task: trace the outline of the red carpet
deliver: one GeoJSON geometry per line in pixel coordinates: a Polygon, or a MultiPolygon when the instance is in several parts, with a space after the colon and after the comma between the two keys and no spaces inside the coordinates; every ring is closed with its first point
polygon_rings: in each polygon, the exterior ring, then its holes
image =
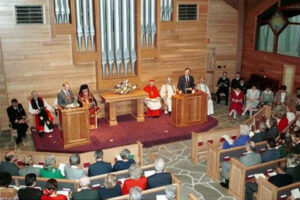
{"type": "Polygon", "coordinates": [[[67,152],[78,153],[90,151],[93,151],[100,148],[103,149],[119,146],[136,143],[137,140],[141,141],[145,148],[155,145],[191,138],[191,132],[204,132],[218,125],[218,121],[212,117],[208,117],[208,121],[204,124],[190,127],[177,128],[170,124],[170,117],[167,115],[163,115],[158,118],[146,118],[144,122],[138,123],[130,114],[118,117],[118,126],[110,127],[104,119],[99,119],[99,128],[95,130],[91,130],[91,145],[68,149],[63,149],[63,142],[61,137],[61,133],[56,127],[53,133],[47,134],[41,139],[36,133],[32,133],[36,151],[61,152],[67,152]]]}

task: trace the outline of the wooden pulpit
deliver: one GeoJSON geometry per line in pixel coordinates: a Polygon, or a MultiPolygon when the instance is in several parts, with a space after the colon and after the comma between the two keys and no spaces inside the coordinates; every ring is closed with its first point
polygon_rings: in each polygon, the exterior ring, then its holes
{"type": "Polygon", "coordinates": [[[65,149],[82,146],[87,145],[91,143],[90,139],[89,118],[89,112],[88,108],[81,107],[81,108],[59,109],[59,114],[61,129],[62,127],[64,148],[65,149]]]}
{"type": "Polygon", "coordinates": [[[207,120],[207,94],[201,91],[198,91],[194,94],[184,94],[176,95],[172,96],[172,107],[171,124],[172,124],[177,127],[181,127],[188,126],[197,125],[205,123],[207,120]]]}

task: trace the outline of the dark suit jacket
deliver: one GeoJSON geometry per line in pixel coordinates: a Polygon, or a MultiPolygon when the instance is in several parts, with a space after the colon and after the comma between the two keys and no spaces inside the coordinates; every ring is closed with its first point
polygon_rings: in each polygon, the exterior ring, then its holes
{"type": "Polygon", "coordinates": [[[96,190],[86,189],[85,189],[81,190],[82,191],[72,193],[72,200],[99,200],[98,193],[96,190]]]}
{"type": "Polygon", "coordinates": [[[269,182],[270,182],[274,185],[278,187],[282,187],[290,184],[293,183],[293,177],[291,175],[287,174],[278,174],[269,178],[269,182]]]}
{"type": "Polygon", "coordinates": [[[224,91],[224,90],[228,91],[230,86],[230,82],[229,78],[222,79],[224,78],[222,77],[218,79],[218,83],[217,84],[218,88],[224,91]]]}
{"type": "Polygon", "coordinates": [[[267,140],[268,136],[269,135],[265,132],[258,132],[260,133],[255,133],[253,137],[250,139],[255,142],[255,143],[267,140]]]}
{"type": "Polygon", "coordinates": [[[189,75],[189,81],[190,82],[186,83],[185,75],[181,76],[180,76],[178,81],[178,85],[177,86],[178,90],[180,90],[184,93],[192,93],[184,90],[187,88],[193,88],[195,87],[194,80],[193,76],[189,75]]]}
{"type": "Polygon", "coordinates": [[[241,85],[240,86],[241,79],[238,79],[238,81],[235,77],[234,79],[232,79],[231,83],[231,87],[240,87],[241,85]]]}
{"type": "Polygon", "coordinates": [[[25,188],[23,188],[18,190],[18,194],[19,200],[40,200],[42,195],[43,195],[43,192],[41,190],[33,188],[27,187],[25,188]]]}
{"type": "Polygon", "coordinates": [[[7,172],[11,174],[13,176],[18,176],[19,174],[19,169],[14,163],[6,162],[8,161],[4,161],[0,163],[0,172],[7,172]]]}
{"type": "Polygon", "coordinates": [[[113,169],[113,171],[118,171],[127,169],[133,164],[135,164],[135,160],[134,159],[130,159],[127,161],[118,161],[114,164],[113,169]]]}
{"type": "Polygon", "coordinates": [[[293,181],[295,182],[299,182],[300,180],[300,165],[295,166],[297,167],[288,167],[286,173],[292,176],[293,177],[293,181]]]}
{"type": "Polygon", "coordinates": [[[271,138],[276,139],[279,133],[277,126],[273,126],[275,127],[271,127],[267,132],[268,138],[271,138]]]}
{"type": "Polygon", "coordinates": [[[299,154],[300,154],[300,143],[299,143],[293,148],[292,153],[299,154]]]}
{"type": "Polygon", "coordinates": [[[170,174],[171,173],[162,172],[164,173],[157,173],[153,175],[148,177],[147,185],[147,189],[149,189],[162,186],[171,184],[172,182],[172,178],[170,174]]]}
{"type": "Polygon", "coordinates": [[[98,190],[98,195],[100,200],[102,200],[115,197],[123,195],[122,194],[120,185],[116,185],[115,187],[111,189],[107,189],[104,187],[100,187],[98,190]]]}
{"type": "Polygon", "coordinates": [[[67,105],[73,103],[75,99],[73,94],[71,90],[68,91],[70,95],[71,101],[69,101],[64,91],[65,90],[61,90],[57,95],[57,101],[58,105],[61,105],[64,109],[66,106],[67,105]]]}
{"type": "Polygon", "coordinates": [[[279,159],[280,158],[280,154],[278,150],[276,149],[267,149],[266,151],[261,154],[262,159],[262,163],[265,162],[267,162],[279,159]]]}
{"type": "Polygon", "coordinates": [[[19,120],[22,119],[23,116],[26,116],[26,113],[22,105],[23,104],[18,104],[18,109],[14,109],[13,106],[9,106],[7,109],[7,114],[9,118],[9,120],[12,126],[12,128],[16,129],[16,127],[15,120],[19,120]]]}
{"type": "Polygon", "coordinates": [[[88,175],[89,177],[99,175],[108,173],[112,172],[112,168],[111,163],[109,163],[101,161],[97,161],[97,162],[91,165],[90,166],[88,170],[88,175]]]}

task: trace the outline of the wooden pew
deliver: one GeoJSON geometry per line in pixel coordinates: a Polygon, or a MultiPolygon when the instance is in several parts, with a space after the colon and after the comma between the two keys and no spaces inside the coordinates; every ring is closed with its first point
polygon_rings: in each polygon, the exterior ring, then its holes
{"type": "MultiPolygon", "coordinates": [[[[207,164],[206,171],[207,175],[215,181],[219,181],[220,179],[220,166],[221,162],[225,161],[229,161],[229,159],[235,157],[240,157],[245,151],[245,145],[228,149],[222,149],[218,146],[213,144],[208,144],[207,157],[207,164]]],[[[257,152],[260,152],[263,148],[267,148],[267,143],[265,142],[260,142],[256,144],[257,152]]]]}
{"type": "MultiPolygon", "coordinates": [[[[198,133],[193,132],[192,134],[191,145],[191,162],[196,165],[199,162],[207,159],[207,153],[208,143],[214,144],[218,146],[222,145],[224,141],[223,135],[227,135],[233,139],[236,139],[240,134],[240,127],[238,126],[234,126],[236,127],[233,127],[222,129],[211,130],[206,132],[198,133]]],[[[265,106],[262,108],[255,114],[250,118],[246,120],[242,123],[241,124],[249,126],[252,125],[256,125],[257,120],[261,119],[262,117],[269,118],[271,114],[271,107],[269,106],[265,106]]]]}
{"type": "MultiPolygon", "coordinates": [[[[137,164],[142,165],[143,163],[143,146],[141,142],[137,141],[137,143],[135,144],[128,145],[106,149],[103,149],[103,154],[104,152],[103,159],[104,161],[113,163],[112,164],[112,166],[115,162],[115,157],[120,154],[121,151],[126,148],[129,149],[135,160],[137,164]]],[[[22,161],[25,156],[29,154],[32,155],[34,163],[39,164],[37,163],[43,164],[45,159],[48,155],[54,155],[56,159],[57,164],[62,163],[69,164],[69,157],[73,154],[67,153],[59,153],[45,152],[23,151],[15,151],[16,154],[19,161],[22,161]]],[[[85,168],[89,166],[89,164],[95,163],[94,152],[86,152],[88,153],[83,153],[79,154],[81,159],[81,162],[80,167],[85,168]]],[[[1,161],[4,161],[4,157],[6,152],[8,152],[8,150],[2,150],[1,152],[0,150],[1,157],[1,161]]]]}
{"type": "Polygon", "coordinates": [[[189,200],[197,200],[196,196],[192,193],[191,192],[188,196],[189,200]]]}
{"type": "Polygon", "coordinates": [[[276,164],[281,161],[285,161],[287,159],[285,158],[280,159],[273,161],[267,162],[252,166],[246,166],[243,164],[239,162],[239,160],[232,158],[230,162],[231,162],[231,169],[229,173],[229,185],[228,194],[232,196],[238,200],[244,200],[245,198],[245,187],[246,179],[251,175],[258,173],[265,173],[268,169],[272,169],[275,170],[276,164]]]}
{"type": "Polygon", "coordinates": [[[258,183],[258,187],[257,200],[282,200],[287,199],[284,197],[288,197],[291,193],[290,191],[297,188],[300,188],[300,182],[298,182],[282,187],[277,187],[271,183],[266,179],[260,177],[257,182],[258,183]]]}

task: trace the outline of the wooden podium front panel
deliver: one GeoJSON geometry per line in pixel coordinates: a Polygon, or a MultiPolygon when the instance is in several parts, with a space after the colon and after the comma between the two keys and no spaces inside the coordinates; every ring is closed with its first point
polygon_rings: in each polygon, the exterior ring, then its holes
{"type": "Polygon", "coordinates": [[[64,148],[66,149],[85,145],[90,144],[89,120],[89,112],[87,108],[76,108],[74,109],[67,109],[62,111],[63,131],[64,148]]]}
{"type": "Polygon", "coordinates": [[[172,95],[172,106],[171,123],[175,126],[183,126],[185,125],[184,108],[184,100],[183,96],[178,95],[174,95],[173,97],[172,95]]]}
{"type": "Polygon", "coordinates": [[[185,99],[185,113],[186,123],[189,127],[189,125],[201,124],[206,122],[207,120],[207,96],[205,95],[187,95],[185,99]]]}

